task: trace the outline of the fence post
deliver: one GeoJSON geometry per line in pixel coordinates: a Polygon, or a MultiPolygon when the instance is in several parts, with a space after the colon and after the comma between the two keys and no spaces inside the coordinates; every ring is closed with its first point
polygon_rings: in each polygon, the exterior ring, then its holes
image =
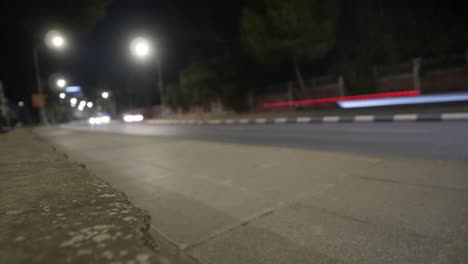
{"type": "Polygon", "coordinates": [[[288,84],[288,101],[290,105],[289,106],[290,109],[293,109],[292,100],[293,102],[293,85],[292,81],[289,81],[288,84]]]}
{"type": "Polygon", "coordinates": [[[378,78],[379,67],[378,66],[374,66],[373,68],[372,66],[372,72],[374,76],[375,79],[379,79],[378,78]]]}
{"type": "Polygon", "coordinates": [[[250,111],[254,111],[256,110],[255,107],[255,100],[254,95],[251,91],[249,94],[248,92],[247,103],[248,101],[248,106],[250,111]]]}
{"type": "Polygon", "coordinates": [[[343,75],[340,75],[338,78],[338,88],[339,96],[345,96],[345,92],[344,81],[343,75]]]}
{"type": "Polygon", "coordinates": [[[414,58],[413,61],[412,66],[413,70],[412,73],[413,77],[413,81],[414,89],[419,91],[421,90],[420,77],[421,62],[421,58],[414,58]]]}
{"type": "Polygon", "coordinates": [[[466,50],[465,53],[465,62],[467,66],[468,64],[468,50],[466,50]]]}

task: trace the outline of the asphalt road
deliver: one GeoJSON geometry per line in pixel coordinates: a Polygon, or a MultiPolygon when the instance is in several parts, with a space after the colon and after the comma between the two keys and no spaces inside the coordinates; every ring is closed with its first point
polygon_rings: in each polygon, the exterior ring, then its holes
{"type": "Polygon", "coordinates": [[[212,141],[233,143],[313,149],[321,150],[340,151],[369,154],[376,154],[417,157],[439,159],[468,159],[468,122],[416,122],[382,123],[296,124],[244,125],[211,125],[197,126],[167,125],[129,124],[115,122],[111,124],[98,126],[90,126],[85,123],[74,123],[65,125],[65,127],[89,131],[97,131],[138,135],[149,135],[212,141]]]}

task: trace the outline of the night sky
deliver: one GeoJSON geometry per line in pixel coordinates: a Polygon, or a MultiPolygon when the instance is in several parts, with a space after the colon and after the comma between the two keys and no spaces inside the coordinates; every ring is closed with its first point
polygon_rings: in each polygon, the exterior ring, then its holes
{"type": "MultiPolygon", "coordinates": [[[[192,50],[197,48],[198,43],[184,39],[179,35],[168,16],[167,1],[143,0],[114,0],[108,7],[106,16],[96,24],[90,32],[68,35],[68,44],[67,49],[59,52],[50,50],[43,46],[40,53],[41,72],[44,77],[57,73],[64,74],[71,84],[84,86],[85,92],[95,85],[101,73],[112,68],[112,74],[117,75],[124,79],[140,74],[146,74],[150,76],[157,71],[155,63],[137,64],[130,55],[129,43],[132,38],[139,35],[144,35],[149,37],[157,44],[156,51],[163,64],[164,80],[170,80],[177,78],[179,69],[188,63],[192,50]]],[[[48,15],[54,15],[39,9],[32,20],[16,21],[12,16],[22,12],[21,5],[7,7],[10,19],[2,22],[2,27],[4,34],[1,44],[1,62],[0,78],[3,82],[6,89],[7,97],[14,101],[29,100],[30,92],[35,90],[35,83],[32,53],[33,45],[33,36],[39,32],[45,32],[43,28],[37,28],[37,21],[48,15]]]]}

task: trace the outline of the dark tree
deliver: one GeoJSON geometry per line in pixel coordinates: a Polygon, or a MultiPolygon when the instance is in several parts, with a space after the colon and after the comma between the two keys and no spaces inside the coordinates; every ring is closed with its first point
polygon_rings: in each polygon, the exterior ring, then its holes
{"type": "Polygon", "coordinates": [[[330,0],[326,1],[318,0],[262,0],[264,1],[253,0],[251,7],[243,9],[242,18],[242,40],[247,48],[260,62],[281,61],[285,59],[289,60],[293,66],[294,71],[298,82],[302,90],[304,90],[304,84],[300,69],[300,64],[306,62],[313,62],[323,57],[334,47],[335,41],[335,30],[337,18],[339,11],[339,0],[330,0]]]}

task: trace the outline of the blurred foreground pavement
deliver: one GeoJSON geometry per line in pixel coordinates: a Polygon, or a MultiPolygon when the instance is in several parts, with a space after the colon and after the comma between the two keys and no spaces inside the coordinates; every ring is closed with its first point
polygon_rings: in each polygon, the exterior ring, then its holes
{"type": "MultiPolygon", "coordinates": [[[[256,140],[244,145],[212,142],[207,136],[202,142],[183,135],[175,137],[161,136],[158,131],[166,128],[155,127],[152,136],[122,135],[131,131],[132,127],[118,130],[116,126],[111,126],[115,131],[86,132],[69,129],[58,129],[39,130],[40,134],[74,159],[84,163],[99,176],[126,193],[132,202],[150,213],[152,220],[152,229],[157,237],[163,237],[178,247],[181,252],[188,254],[207,264],[342,263],[363,264],[367,263],[422,264],[468,263],[468,165],[466,160],[453,160],[434,156],[430,158],[399,155],[366,154],[354,149],[346,153],[338,151],[319,151],[313,147],[306,149],[255,145],[256,140]]],[[[447,140],[438,139],[436,129],[431,141],[449,148],[447,140]]],[[[317,126],[308,133],[323,137],[317,126]]],[[[247,131],[231,128],[230,132],[245,135],[247,131]]],[[[353,141],[353,137],[343,137],[343,141],[353,141]]],[[[389,146],[380,144],[383,149],[389,146]]]]}
{"type": "Polygon", "coordinates": [[[63,154],[54,150],[51,146],[39,139],[29,129],[19,129],[0,136],[0,262],[9,264],[18,263],[132,263],[136,264],[149,263],[169,263],[166,258],[159,256],[158,246],[148,232],[150,219],[146,211],[136,208],[129,203],[126,196],[95,176],[87,169],[77,163],[71,161],[63,154]]]}

